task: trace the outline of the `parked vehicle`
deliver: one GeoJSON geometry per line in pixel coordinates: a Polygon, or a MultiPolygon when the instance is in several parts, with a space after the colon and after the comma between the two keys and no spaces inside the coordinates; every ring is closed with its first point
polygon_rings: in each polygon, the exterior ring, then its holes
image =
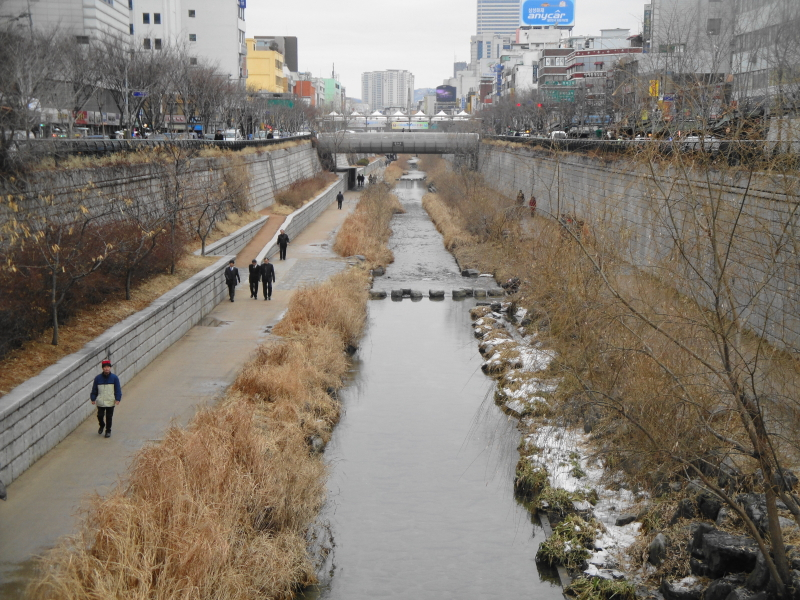
{"type": "Polygon", "coordinates": [[[567,139],[567,135],[565,131],[559,131],[557,130],[550,133],[550,139],[554,140],[557,139],[567,139]]]}
{"type": "Polygon", "coordinates": [[[226,141],[236,141],[244,139],[239,130],[235,129],[227,129],[223,131],[223,139],[226,141]]]}

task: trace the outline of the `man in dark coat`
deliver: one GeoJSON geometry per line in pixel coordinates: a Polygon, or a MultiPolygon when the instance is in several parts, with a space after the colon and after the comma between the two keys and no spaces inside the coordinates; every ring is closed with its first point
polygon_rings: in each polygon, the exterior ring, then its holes
{"type": "Polygon", "coordinates": [[[261,271],[256,259],[253,259],[249,267],[249,279],[251,298],[257,299],[258,286],[261,275],[261,271]]]}
{"type": "Polygon", "coordinates": [[[339,191],[336,197],[338,208],[340,210],[342,209],[342,205],[343,203],[344,197],[341,191],[339,191]]]}
{"type": "Polygon", "coordinates": [[[279,256],[280,260],[286,260],[286,252],[287,246],[290,240],[288,236],[282,228],[278,237],[277,242],[279,246],[279,256]]]}
{"type": "Polygon", "coordinates": [[[265,300],[271,300],[272,289],[272,285],[276,280],[274,266],[270,263],[269,259],[265,257],[260,268],[260,272],[262,280],[263,295],[265,300]]]}
{"type": "Polygon", "coordinates": [[[226,268],[224,274],[227,287],[228,285],[230,302],[234,302],[235,290],[237,283],[240,282],[240,278],[238,268],[236,268],[234,260],[231,260],[228,267],[226,268]]]}
{"type": "Polygon", "coordinates": [[[90,395],[91,405],[96,405],[98,409],[97,415],[99,426],[98,434],[102,434],[105,429],[105,438],[111,437],[112,420],[115,406],[119,405],[122,398],[122,394],[120,380],[115,374],[111,373],[111,364],[110,360],[102,360],[102,373],[95,377],[90,395]]]}

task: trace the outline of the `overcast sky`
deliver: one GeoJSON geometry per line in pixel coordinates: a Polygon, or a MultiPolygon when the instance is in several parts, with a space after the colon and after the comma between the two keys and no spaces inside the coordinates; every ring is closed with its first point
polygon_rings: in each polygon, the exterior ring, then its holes
{"type": "MultiPolygon", "coordinates": [[[[320,77],[330,77],[334,65],[349,97],[361,97],[361,72],[391,69],[407,69],[415,75],[415,88],[436,87],[446,77],[452,77],[453,60],[469,61],[469,37],[476,34],[477,0],[310,0],[248,0],[246,16],[248,38],[257,35],[285,35],[298,37],[299,70],[320,77]]],[[[573,34],[597,34],[601,28],[630,28],[632,33],[639,33],[645,0],[576,0],[576,24],[573,34]]]]}

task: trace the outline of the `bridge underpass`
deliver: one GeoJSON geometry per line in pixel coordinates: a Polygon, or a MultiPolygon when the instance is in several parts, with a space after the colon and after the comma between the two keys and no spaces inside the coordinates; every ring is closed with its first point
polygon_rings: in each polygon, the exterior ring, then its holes
{"type": "Polygon", "coordinates": [[[335,133],[322,133],[318,135],[317,149],[320,154],[345,154],[349,153],[378,154],[477,154],[480,138],[477,133],[421,133],[417,132],[367,133],[355,133],[337,132],[335,133]]]}

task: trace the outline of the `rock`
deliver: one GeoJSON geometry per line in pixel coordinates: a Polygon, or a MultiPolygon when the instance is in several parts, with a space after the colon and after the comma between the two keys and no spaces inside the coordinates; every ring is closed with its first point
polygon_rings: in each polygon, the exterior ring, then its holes
{"type": "Polygon", "coordinates": [[[791,573],[791,584],[794,589],[794,592],[792,596],[792,600],[800,600],[800,570],[794,569],[791,573]]]}
{"type": "Polygon", "coordinates": [[[692,557],[689,562],[690,566],[690,570],[693,575],[701,577],[708,577],[709,572],[709,568],[705,563],[701,561],[696,558],[692,557]]]}
{"type": "Polygon", "coordinates": [[[387,296],[387,292],[384,290],[370,290],[369,295],[370,299],[375,300],[381,299],[385,299],[387,296]]]}
{"type": "Polygon", "coordinates": [[[750,572],[755,568],[757,556],[760,552],[756,543],[753,539],[745,536],[738,536],[720,531],[714,531],[703,534],[702,550],[711,577],[720,577],[728,573],[741,573],[750,572]]]}
{"type": "Polygon", "coordinates": [[[351,258],[354,258],[362,262],[366,261],[366,257],[362,255],[355,255],[351,258]]]}
{"type": "Polygon", "coordinates": [[[617,526],[624,526],[633,522],[637,521],[637,515],[631,514],[624,514],[626,515],[621,515],[616,519],[615,524],[617,526]]]}
{"type": "Polygon", "coordinates": [[[680,518],[689,519],[696,518],[696,511],[694,503],[690,498],[685,498],[680,501],[676,510],[670,522],[670,525],[674,525],[680,518]]]}
{"type": "Polygon", "coordinates": [[[694,577],[688,577],[676,582],[670,582],[664,579],[659,589],[666,600],[701,600],[704,588],[702,584],[694,577]]]}
{"type": "Polygon", "coordinates": [[[480,302],[476,302],[476,306],[479,307],[487,306],[491,308],[492,303],[491,302],[483,301],[478,301],[480,302]]]}
{"type": "Polygon", "coordinates": [[[752,592],[744,588],[740,587],[732,590],[726,598],[726,600],[767,600],[768,596],[766,592],[752,592]]]}
{"type": "Polygon", "coordinates": [[[699,522],[695,522],[690,525],[690,531],[692,535],[692,538],[689,549],[693,556],[697,558],[704,558],[703,549],[703,537],[705,534],[716,530],[713,526],[707,523],[699,522]]]}
{"type": "Polygon", "coordinates": [[[465,288],[461,288],[464,293],[466,297],[472,297],[474,293],[474,292],[473,288],[463,287],[465,288]]]}
{"type": "Polygon", "coordinates": [[[475,269],[465,269],[460,273],[464,277],[472,277],[476,278],[480,275],[480,271],[475,269]]]}
{"type": "Polygon", "coordinates": [[[726,577],[712,581],[710,585],[705,589],[704,600],[725,600],[734,589],[740,586],[742,582],[740,577],[730,576],[726,576],[726,577]]]}
{"type": "Polygon", "coordinates": [[[452,290],[452,297],[454,300],[457,299],[463,299],[467,296],[466,295],[464,291],[460,289],[456,289],[452,290]]]}
{"type": "Polygon", "coordinates": [[[682,487],[681,483],[679,482],[670,482],[669,485],[669,489],[673,492],[677,492],[681,491],[682,487]]]}
{"type": "Polygon", "coordinates": [[[310,449],[313,454],[318,454],[322,452],[325,448],[325,444],[323,440],[320,436],[314,435],[309,438],[308,442],[310,449]]]}
{"type": "Polygon", "coordinates": [[[733,461],[730,457],[725,457],[719,465],[718,479],[718,485],[721,487],[726,487],[729,485],[736,485],[742,477],[742,472],[733,461]]]}
{"type": "Polygon", "coordinates": [[[525,316],[520,322],[521,327],[525,327],[529,326],[532,322],[532,318],[528,316],[525,316]]]}
{"type": "Polygon", "coordinates": [[[403,292],[402,290],[393,289],[390,293],[392,299],[402,299],[403,297],[403,292]]]}
{"type": "Polygon", "coordinates": [[[716,518],[715,522],[717,526],[722,527],[727,526],[733,523],[733,514],[730,508],[726,506],[722,506],[716,518]]]}
{"type": "Polygon", "coordinates": [[[415,299],[422,299],[423,295],[424,294],[420,291],[416,290],[411,290],[409,294],[410,298],[415,299]]]}
{"type": "Polygon", "coordinates": [[[651,542],[648,547],[648,562],[656,566],[660,565],[666,556],[667,552],[667,540],[663,533],[659,533],[651,542]]]}
{"type": "Polygon", "coordinates": [[[475,289],[474,292],[474,296],[477,298],[486,298],[487,294],[486,290],[479,289],[475,289]]]}
{"type": "Polygon", "coordinates": [[[497,302],[491,302],[490,306],[493,312],[495,312],[499,313],[501,310],[501,303],[497,302]]]}
{"type": "Polygon", "coordinates": [[[409,288],[404,288],[401,290],[402,292],[403,297],[410,297],[411,295],[411,291],[413,291],[409,288]]]}
{"type": "Polygon", "coordinates": [[[758,591],[765,590],[770,580],[770,574],[763,554],[759,551],[756,558],[756,564],[754,569],[748,576],[745,582],[745,586],[752,591],[758,591]]]}
{"type": "Polygon", "coordinates": [[[488,290],[487,291],[487,295],[491,297],[500,297],[504,296],[505,292],[502,288],[492,288],[488,290]]]}
{"type": "Polygon", "coordinates": [[[697,501],[698,510],[706,518],[714,521],[716,520],[722,507],[722,501],[711,493],[700,495],[697,501]]]}
{"type": "Polygon", "coordinates": [[[445,291],[443,290],[429,290],[429,298],[432,299],[444,299],[445,295],[445,291]]]}
{"type": "MultiPolygon", "coordinates": [[[[759,529],[762,533],[766,533],[768,529],[768,519],[766,505],[766,500],[764,494],[752,493],[738,494],[735,499],[743,508],[746,513],[759,529]]],[[[777,505],[779,509],[786,509],[785,505],[778,500],[777,505]]]]}
{"type": "Polygon", "coordinates": [[[374,268],[371,272],[373,276],[383,276],[385,273],[385,269],[381,266],[379,266],[374,268]]]}
{"type": "Polygon", "coordinates": [[[785,468],[773,474],[773,482],[784,491],[790,491],[798,484],[798,478],[789,468],[785,468]]]}

